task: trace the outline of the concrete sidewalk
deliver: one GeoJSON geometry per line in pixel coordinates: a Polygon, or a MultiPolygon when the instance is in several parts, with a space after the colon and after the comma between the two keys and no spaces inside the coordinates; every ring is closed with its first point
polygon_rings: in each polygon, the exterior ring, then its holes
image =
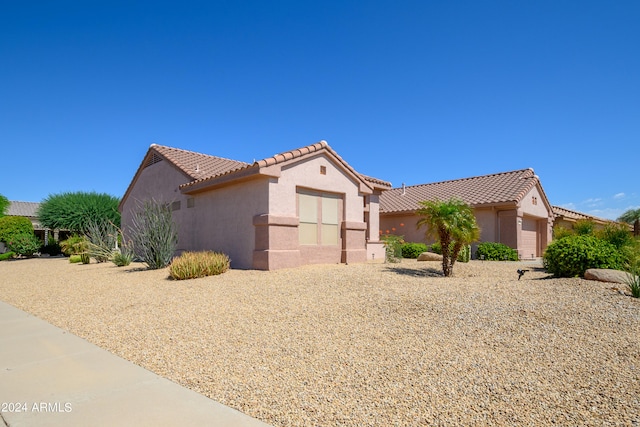
{"type": "Polygon", "coordinates": [[[0,301],[0,426],[44,426],[223,426],[266,427],[266,424],[196,393],[114,355],[80,338],[0,301]]]}

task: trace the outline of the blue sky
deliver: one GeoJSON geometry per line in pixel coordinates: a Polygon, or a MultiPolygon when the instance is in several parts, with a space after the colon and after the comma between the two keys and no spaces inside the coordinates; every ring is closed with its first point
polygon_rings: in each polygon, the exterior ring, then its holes
{"type": "Polygon", "coordinates": [[[93,191],[122,196],[150,144],[156,143],[248,162],[324,140],[359,172],[393,182],[394,186],[419,184],[533,167],[551,203],[604,218],[616,218],[627,209],[640,207],[637,165],[640,127],[640,1],[566,1],[276,1],[48,1],[0,2],[0,192],[11,200],[40,201],[52,194],[70,191],[93,191]]]}

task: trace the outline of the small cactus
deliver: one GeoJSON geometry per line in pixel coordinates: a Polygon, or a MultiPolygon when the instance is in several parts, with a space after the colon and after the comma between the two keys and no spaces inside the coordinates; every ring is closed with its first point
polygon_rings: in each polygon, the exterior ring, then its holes
{"type": "Polygon", "coordinates": [[[84,264],[89,264],[90,262],[90,257],[88,253],[82,253],[81,256],[81,262],[84,264]]]}

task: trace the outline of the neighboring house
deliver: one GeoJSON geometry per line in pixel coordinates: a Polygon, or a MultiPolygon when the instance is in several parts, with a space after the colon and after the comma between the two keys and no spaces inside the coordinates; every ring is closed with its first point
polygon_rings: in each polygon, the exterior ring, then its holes
{"type": "Polygon", "coordinates": [[[425,239],[425,228],[417,229],[416,224],[419,218],[415,211],[420,208],[419,202],[437,199],[443,201],[456,198],[470,205],[474,210],[477,222],[481,229],[480,241],[474,245],[473,253],[479,242],[499,242],[517,250],[521,260],[540,257],[552,238],[553,213],[552,208],[544,192],[539,179],[534,173],[533,168],[434,183],[396,188],[382,193],[380,200],[380,234],[392,234],[404,236],[404,241],[431,243],[425,239]]]}
{"type": "MultiPolygon", "coordinates": [[[[616,223],[615,221],[600,218],[589,215],[557,206],[552,206],[554,217],[554,230],[559,227],[562,227],[571,230],[576,222],[582,220],[586,220],[590,221],[594,224],[596,229],[603,229],[607,224],[616,223]]],[[[629,226],[630,231],[633,231],[633,226],[629,226]]]]}
{"type": "Polygon", "coordinates": [[[65,230],[50,230],[40,225],[37,215],[37,213],[40,203],[34,202],[10,201],[10,204],[6,216],[22,216],[28,218],[31,222],[33,226],[35,235],[43,242],[48,243],[48,239],[51,232],[53,233],[54,240],[57,241],[68,238],[69,232],[65,230]]]}
{"type": "Polygon", "coordinates": [[[178,230],[178,251],[214,250],[229,254],[232,267],[269,270],[315,263],[335,263],[362,262],[373,259],[384,260],[384,248],[379,239],[379,198],[382,192],[392,187],[389,183],[359,174],[324,141],[314,144],[249,163],[153,144],[149,148],[119,205],[122,216],[122,228],[126,235],[132,222],[132,215],[143,200],[153,200],[170,205],[178,230]]]}

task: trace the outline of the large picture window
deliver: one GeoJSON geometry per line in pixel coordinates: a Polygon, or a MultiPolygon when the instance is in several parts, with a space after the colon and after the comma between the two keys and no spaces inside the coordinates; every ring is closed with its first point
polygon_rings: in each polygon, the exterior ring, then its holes
{"type": "Polygon", "coordinates": [[[339,245],[340,202],[341,196],[333,194],[304,191],[298,193],[299,236],[299,242],[303,245],[339,245]]]}

